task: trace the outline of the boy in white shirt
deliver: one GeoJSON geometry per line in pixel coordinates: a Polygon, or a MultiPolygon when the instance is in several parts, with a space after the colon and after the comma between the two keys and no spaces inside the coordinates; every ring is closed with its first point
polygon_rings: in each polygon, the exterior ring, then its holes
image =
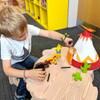
{"type": "Polygon", "coordinates": [[[42,69],[33,69],[34,64],[37,60],[37,58],[30,56],[31,48],[31,39],[32,35],[41,36],[57,40],[62,41],[64,41],[65,45],[70,47],[71,46],[73,45],[73,40],[70,38],[65,37],[64,35],[54,31],[49,31],[41,29],[32,25],[28,25],[26,20],[25,18],[16,8],[12,7],[9,6],[9,7],[6,6],[0,10],[0,33],[2,34],[1,37],[1,56],[3,69],[4,71],[7,76],[11,76],[15,77],[20,78],[20,81],[16,91],[16,96],[17,100],[27,100],[26,97],[29,93],[26,88],[26,82],[25,84],[23,78],[30,78],[37,81],[42,81],[45,79],[46,75],[46,71],[42,71],[42,69]],[[68,42],[72,41],[71,42],[71,43],[68,42]]]}

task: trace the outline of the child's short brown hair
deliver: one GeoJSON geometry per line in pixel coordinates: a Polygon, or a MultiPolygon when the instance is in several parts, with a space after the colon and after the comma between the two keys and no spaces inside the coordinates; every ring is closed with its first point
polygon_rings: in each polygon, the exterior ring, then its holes
{"type": "Polygon", "coordinates": [[[3,8],[0,10],[0,33],[8,37],[10,37],[14,35],[16,35],[17,31],[18,30],[22,32],[24,31],[24,30],[27,26],[27,22],[25,18],[21,13],[20,11],[19,11],[15,8],[11,6],[7,6],[3,8]]]}

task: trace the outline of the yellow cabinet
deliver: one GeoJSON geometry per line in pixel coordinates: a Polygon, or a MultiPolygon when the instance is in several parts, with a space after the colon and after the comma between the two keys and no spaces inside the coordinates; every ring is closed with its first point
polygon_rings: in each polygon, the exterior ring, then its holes
{"type": "Polygon", "coordinates": [[[67,28],[68,16],[68,0],[61,0],[63,1],[59,0],[25,0],[26,10],[27,14],[28,14],[34,19],[41,25],[46,29],[49,30],[57,30],[65,28],[67,28]]]}

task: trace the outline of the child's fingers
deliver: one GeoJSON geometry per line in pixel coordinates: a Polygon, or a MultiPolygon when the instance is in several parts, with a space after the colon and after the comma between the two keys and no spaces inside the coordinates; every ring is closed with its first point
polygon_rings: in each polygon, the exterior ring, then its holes
{"type": "Polygon", "coordinates": [[[44,71],[41,69],[36,69],[38,74],[42,74],[40,75],[46,74],[46,71],[44,71]]]}
{"type": "Polygon", "coordinates": [[[37,77],[37,81],[43,81],[45,79],[46,75],[40,75],[37,77]]]}
{"type": "Polygon", "coordinates": [[[44,75],[38,75],[39,78],[44,78],[48,75],[46,74],[42,74],[44,75]]]}
{"type": "Polygon", "coordinates": [[[46,73],[46,71],[40,71],[39,74],[41,75],[45,75],[46,73]]]}
{"type": "Polygon", "coordinates": [[[45,79],[43,78],[38,78],[38,81],[43,81],[45,79]]]}

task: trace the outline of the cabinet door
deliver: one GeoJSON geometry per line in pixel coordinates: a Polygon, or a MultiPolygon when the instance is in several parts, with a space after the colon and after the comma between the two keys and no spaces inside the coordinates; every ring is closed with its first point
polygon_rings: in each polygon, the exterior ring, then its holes
{"type": "Polygon", "coordinates": [[[81,19],[81,20],[93,25],[100,28],[100,0],[79,0],[78,14],[78,18],[81,19]]]}
{"type": "Polygon", "coordinates": [[[51,30],[56,30],[64,28],[67,28],[67,24],[68,12],[68,0],[62,0],[64,1],[58,0],[48,0],[47,3],[47,7],[48,21],[48,29],[51,30]]]}

